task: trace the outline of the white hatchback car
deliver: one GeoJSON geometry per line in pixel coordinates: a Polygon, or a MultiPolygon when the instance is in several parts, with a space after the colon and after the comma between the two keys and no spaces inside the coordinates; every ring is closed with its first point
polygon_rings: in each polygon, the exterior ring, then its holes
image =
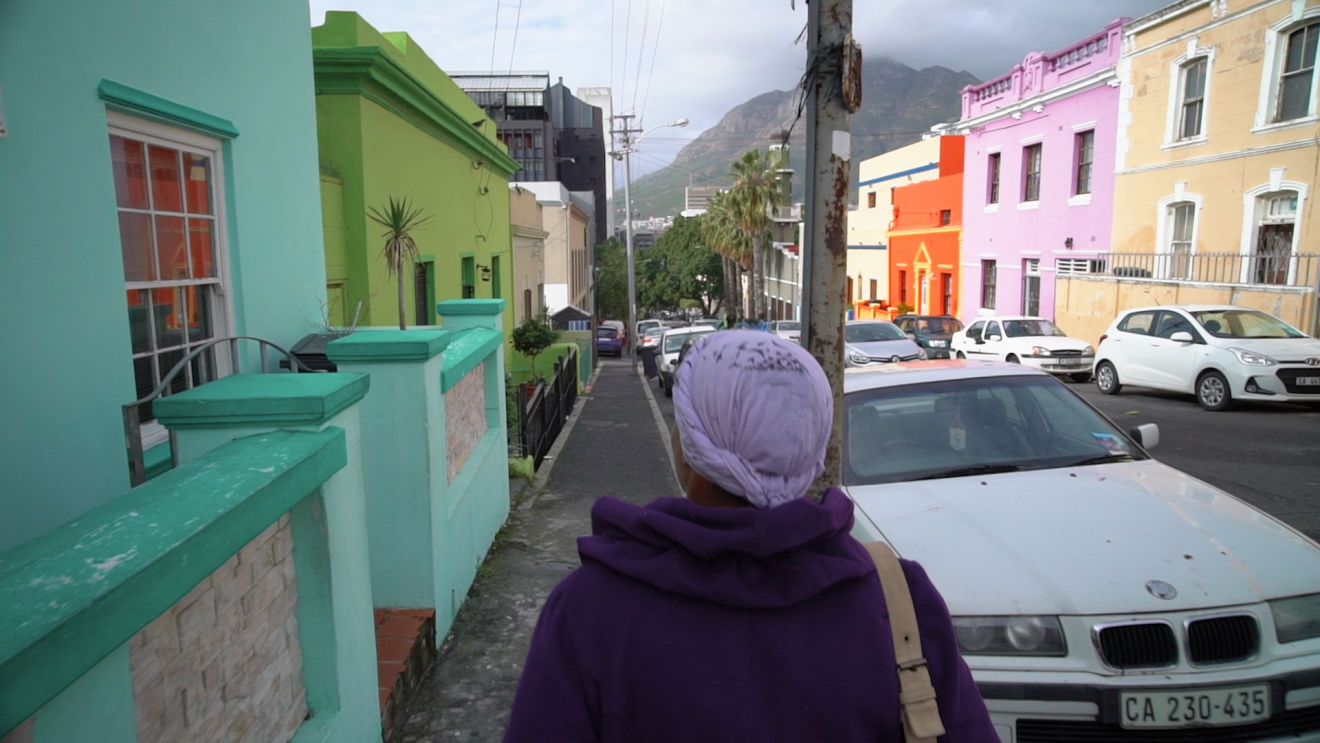
{"type": "Polygon", "coordinates": [[[1089,381],[1094,358],[1094,348],[1086,342],[1069,337],[1050,320],[1034,316],[993,316],[977,318],[961,331],[954,332],[949,345],[955,357],[976,360],[997,360],[1027,365],[1057,375],[1066,375],[1075,382],[1089,381]]]}
{"type": "Polygon", "coordinates": [[[1124,310],[1101,337],[1095,363],[1095,381],[1102,392],[1116,395],[1124,384],[1193,394],[1203,408],[1213,411],[1227,409],[1235,399],[1274,401],[1320,401],[1320,342],[1263,310],[1219,305],[1170,305],[1124,310]]]}
{"type": "Polygon", "coordinates": [[[658,385],[667,397],[671,397],[675,373],[683,343],[690,339],[695,339],[717,331],[717,328],[706,325],[693,325],[668,329],[661,335],[656,354],[658,385]]]}
{"type": "Polygon", "coordinates": [[[1051,741],[1320,741],[1320,545],[1262,511],[1150,457],[1143,448],[1157,444],[1159,430],[1151,423],[1124,432],[1054,377],[1024,366],[950,360],[863,367],[845,371],[844,488],[857,506],[854,534],[861,540],[885,540],[902,557],[920,561],[949,606],[960,647],[1004,743],[1051,741]]]}

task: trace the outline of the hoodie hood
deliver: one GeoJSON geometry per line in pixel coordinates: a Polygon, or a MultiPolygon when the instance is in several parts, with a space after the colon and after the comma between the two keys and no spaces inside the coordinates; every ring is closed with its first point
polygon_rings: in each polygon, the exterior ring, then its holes
{"type": "Polygon", "coordinates": [[[864,548],[848,535],[853,523],[853,503],[839,490],[830,488],[819,503],[805,497],[770,509],[701,507],[683,498],[661,498],[642,507],[609,497],[600,498],[592,507],[592,536],[578,538],[579,553],[584,564],[591,561],[666,592],[742,608],[772,608],[796,605],[842,582],[874,573],[875,568],[864,548]]]}

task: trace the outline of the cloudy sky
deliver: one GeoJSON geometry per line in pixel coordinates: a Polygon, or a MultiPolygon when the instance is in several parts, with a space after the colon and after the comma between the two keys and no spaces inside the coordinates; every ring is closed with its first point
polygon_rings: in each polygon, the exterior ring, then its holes
{"type": "MultiPolygon", "coordinates": [[[[805,0],[413,0],[310,0],[311,24],[322,24],[326,10],[354,10],[380,31],[407,31],[442,70],[545,70],[571,88],[607,86],[614,90],[615,113],[633,112],[647,129],[683,117],[692,121],[686,129],[662,128],[647,136],[634,159],[634,177],[668,163],[683,145],[716,123],[727,110],[762,92],[794,88],[805,66],[805,44],[797,42],[807,19],[805,0]]],[[[1002,74],[1032,50],[1053,51],[1097,31],[1115,17],[1139,17],[1174,2],[1165,0],[854,0],[853,32],[866,56],[884,55],[914,67],[941,65],[986,79],[1002,74]]]]}

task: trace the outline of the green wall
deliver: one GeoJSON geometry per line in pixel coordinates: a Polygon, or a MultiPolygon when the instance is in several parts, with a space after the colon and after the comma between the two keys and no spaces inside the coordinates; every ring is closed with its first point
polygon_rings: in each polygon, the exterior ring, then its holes
{"type": "Polygon", "coordinates": [[[3,320],[6,364],[0,370],[0,405],[8,422],[0,433],[0,514],[0,552],[121,493],[128,483],[120,406],[136,398],[106,118],[107,104],[97,96],[103,78],[230,122],[239,134],[227,140],[224,156],[234,331],[290,345],[319,324],[325,296],[325,265],[320,218],[311,55],[306,2],[299,0],[233,0],[221,4],[133,0],[105,3],[70,0],[8,0],[0,4],[0,66],[7,135],[0,139],[0,288],[8,309],[3,320]]]}
{"type": "MultiPolygon", "coordinates": [[[[330,236],[342,235],[343,265],[348,313],[361,299],[365,306],[358,325],[398,325],[396,279],[388,274],[381,254],[383,228],[367,216],[368,207],[382,207],[390,197],[405,197],[432,219],[413,233],[420,253],[434,259],[434,300],[462,298],[461,258],[471,255],[477,264],[490,267],[492,255],[500,256],[500,296],[507,298],[512,290],[512,258],[507,177],[518,167],[495,137],[493,123],[405,33],[379,33],[353,12],[327,12],[325,24],[313,29],[319,155],[323,172],[340,180],[341,217],[325,211],[326,257],[331,281],[336,279],[336,257],[330,236]]],[[[407,323],[413,325],[413,282],[410,274],[405,279],[407,323]]],[[[477,278],[475,299],[495,297],[494,283],[477,278]]],[[[506,339],[512,331],[512,307],[506,307],[502,324],[506,339]]]]}

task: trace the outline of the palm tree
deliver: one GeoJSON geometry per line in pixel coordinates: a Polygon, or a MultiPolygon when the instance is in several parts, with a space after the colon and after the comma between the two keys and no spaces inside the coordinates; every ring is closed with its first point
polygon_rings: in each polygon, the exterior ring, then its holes
{"type": "Polygon", "coordinates": [[[782,199],[773,163],[760,149],[747,152],[730,167],[730,175],[735,181],[729,193],[731,215],[751,247],[752,273],[753,315],[758,319],[766,318],[765,276],[770,209],[779,205],[782,199]]]}
{"type": "Polygon", "coordinates": [[[424,216],[420,207],[411,206],[406,197],[397,200],[391,195],[385,208],[368,207],[368,214],[371,219],[387,229],[381,234],[385,239],[382,255],[386,262],[388,274],[397,277],[398,314],[400,330],[406,329],[406,319],[404,281],[405,268],[412,265],[418,257],[419,253],[412,232],[429,222],[431,216],[424,216]]]}
{"type": "Polygon", "coordinates": [[[721,256],[724,279],[724,296],[723,303],[731,315],[747,315],[750,311],[743,306],[741,292],[741,273],[750,264],[751,252],[744,235],[735,222],[730,207],[730,200],[727,192],[721,191],[710,200],[702,222],[703,238],[708,246],[721,256]]]}

